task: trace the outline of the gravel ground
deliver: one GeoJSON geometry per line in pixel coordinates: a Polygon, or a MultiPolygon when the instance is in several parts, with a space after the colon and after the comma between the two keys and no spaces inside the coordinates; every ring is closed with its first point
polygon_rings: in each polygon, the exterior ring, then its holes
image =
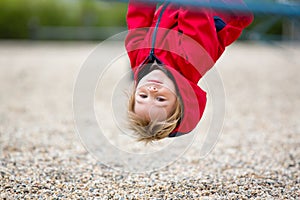
{"type": "MultiPolygon", "coordinates": [[[[240,43],[231,46],[216,66],[222,78],[226,96],[226,113],[222,132],[213,150],[205,157],[200,156],[198,146],[193,146],[182,156],[172,164],[155,171],[144,173],[125,172],[104,165],[87,151],[76,133],[72,108],[72,99],[73,85],[81,65],[96,44],[81,42],[76,43],[58,42],[25,42],[1,41],[0,46],[0,188],[0,199],[170,199],[300,199],[300,128],[299,117],[300,113],[299,66],[300,44],[278,44],[240,43]]],[[[115,43],[106,47],[108,53],[114,53],[114,48],[119,48],[122,43],[115,43]]]]}

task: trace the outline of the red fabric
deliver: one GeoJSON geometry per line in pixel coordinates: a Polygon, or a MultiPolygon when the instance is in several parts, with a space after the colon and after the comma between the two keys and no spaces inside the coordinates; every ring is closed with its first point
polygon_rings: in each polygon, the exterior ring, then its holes
{"type": "MultiPolygon", "coordinates": [[[[225,50],[225,47],[229,45],[239,37],[243,29],[249,25],[253,19],[253,15],[250,13],[232,12],[219,12],[206,8],[196,8],[180,5],[169,4],[163,14],[159,26],[155,43],[155,56],[164,63],[173,75],[176,81],[183,103],[184,114],[180,124],[173,132],[187,133],[193,130],[199,121],[204,111],[206,100],[206,94],[197,84],[200,79],[215,63],[225,50]],[[221,31],[217,32],[214,23],[214,16],[220,17],[227,24],[221,31]]],[[[128,5],[127,22],[129,31],[125,41],[125,45],[129,56],[132,68],[135,74],[138,72],[139,67],[149,55],[151,46],[153,31],[155,25],[162,8],[161,6],[156,10],[156,3],[143,3],[135,0],[131,0],[128,5]]],[[[224,3],[244,3],[240,0],[223,0],[224,3]]]]}

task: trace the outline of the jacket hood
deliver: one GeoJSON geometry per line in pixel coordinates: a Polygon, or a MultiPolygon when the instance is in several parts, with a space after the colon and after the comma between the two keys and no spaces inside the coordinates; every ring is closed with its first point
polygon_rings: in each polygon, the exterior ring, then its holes
{"type": "Polygon", "coordinates": [[[182,135],[190,132],[196,127],[202,116],[203,115],[206,104],[207,99],[206,98],[206,92],[201,89],[198,85],[192,82],[187,79],[177,71],[170,67],[166,67],[172,74],[176,83],[180,97],[181,97],[182,108],[183,112],[182,113],[182,117],[180,122],[177,126],[172,132],[169,136],[169,137],[173,137],[182,135]]]}

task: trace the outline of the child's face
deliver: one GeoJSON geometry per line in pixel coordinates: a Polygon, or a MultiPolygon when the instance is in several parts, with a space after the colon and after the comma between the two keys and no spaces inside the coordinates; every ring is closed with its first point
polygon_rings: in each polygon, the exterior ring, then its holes
{"type": "Polygon", "coordinates": [[[135,99],[134,112],[138,115],[148,120],[156,120],[160,121],[164,120],[168,117],[173,113],[176,106],[177,97],[175,90],[175,86],[173,82],[165,73],[160,70],[154,70],[142,78],[136,88],[135,99]]]}

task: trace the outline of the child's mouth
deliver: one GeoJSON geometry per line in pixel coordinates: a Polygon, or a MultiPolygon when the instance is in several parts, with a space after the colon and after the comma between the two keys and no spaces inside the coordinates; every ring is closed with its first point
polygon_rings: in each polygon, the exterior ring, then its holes
{"type": "Polygon", "coordinates": [[[159,83],[157,84],[161,84],[163,83],[157,80],[148,80],[148,82],[159,83]]]}

